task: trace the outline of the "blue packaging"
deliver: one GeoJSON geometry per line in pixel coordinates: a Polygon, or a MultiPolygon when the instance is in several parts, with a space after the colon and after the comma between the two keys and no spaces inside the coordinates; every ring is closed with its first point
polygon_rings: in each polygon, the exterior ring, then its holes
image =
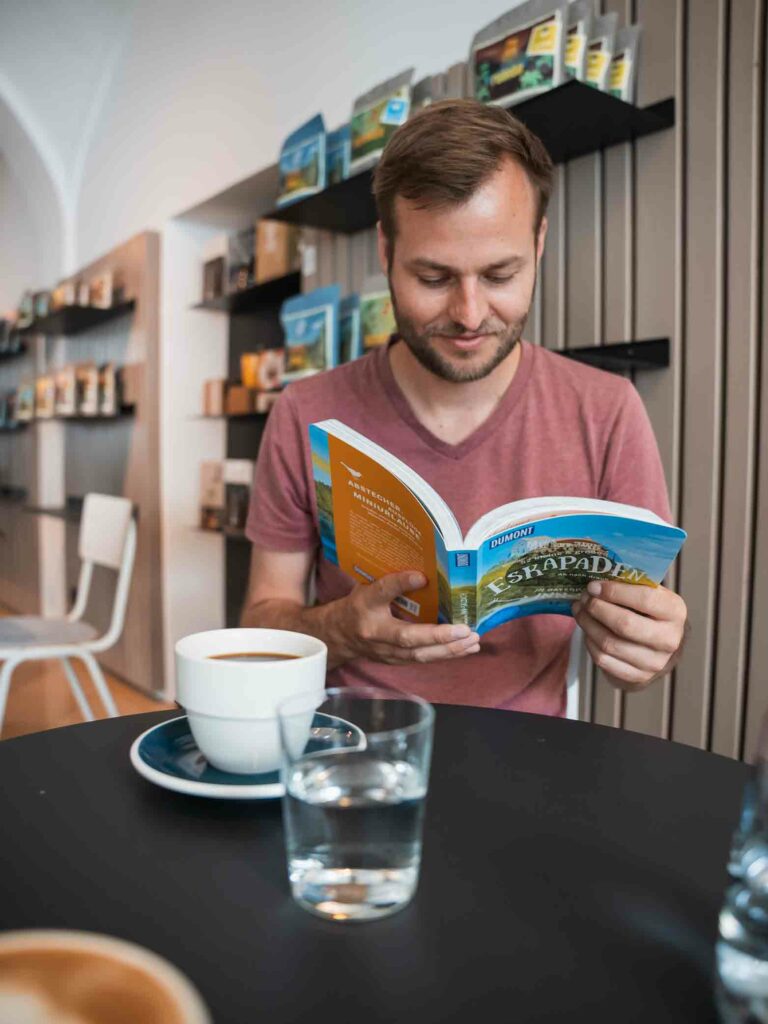
{"type": "Polygon", "coordinates": [[[283,379],[286,383],[331,368],[335,365],[339,348],[339,313],[341,290],[339,285],[331,285],[308,293],[292,297],[282,304],[280,318],[285,334],[285,353],[286,367],[283,379]]]}
{"type": "Polygon", "coordinates": [[[279,159],[279,194],[277,198],[277,206],[282,207],[322,191],[326,185],[326,131],[322,115],[318,114],[288,136],[282,147],[279,159]]]}

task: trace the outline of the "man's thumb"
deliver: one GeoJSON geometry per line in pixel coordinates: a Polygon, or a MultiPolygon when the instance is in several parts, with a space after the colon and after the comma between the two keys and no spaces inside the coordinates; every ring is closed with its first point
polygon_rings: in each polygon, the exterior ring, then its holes
{"type": "Polygon", "coordinates": [[[410,591],[418,589],[426,584],[426,579],[422,573],[411,571],[404,571],[385,575],[369,588],[373,593],[374,603],[381,603],[388,604],[396,598],[410,591]]]}

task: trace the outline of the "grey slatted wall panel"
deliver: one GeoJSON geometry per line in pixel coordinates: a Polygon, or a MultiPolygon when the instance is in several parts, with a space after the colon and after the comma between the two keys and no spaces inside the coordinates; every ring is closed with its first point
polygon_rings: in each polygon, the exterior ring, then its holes
{"type": "Polygon", "coordinates": [[[671,738],[703,748],[707,740],[714,648],[717,577],[716,560],[719,509],[722,336],[723,298],[721,285],[724,268],[724,85],[721,78],[725,21],[725,0],[718,3],[687,3],[687,71],[685,121],[686,140],[685,281],[685,371],[683,405],[684,460],[681,495],[681,524],[689,534],[680,559],[679,582],[688,606],[691,633],[685,655],[676,672],[672,714],[671,738]]]}
{"type": "MultiPolygon", "coordinates": [[[[669,488],[673,514],[676,518],[675,485],[679,452],[679,415],[678,382],[681,371],[679,354],[680,340],[676,333],[678,284],[681,262],[679,223],[680,202],[676,192],[677,133],[681,130],[679,118],[675,128],[637,141],[634,148],[634,252],[630,254],[634,279],[631,339],[670,337],[673,355],[671,368],[663,372],[637,373],[635,383],[653,423],[669,488]]],[[[661,4],[656,0],[644,0],[638,4],[636,15],[643,28],[638,85],[638,102],[644,106],[675,94],[677,49],[677,11],[683,0],[661,4]]],[[[660,736],[667,734],[672,683],[667,679],[625,699],[624,726],[633,730],[660,736]]]]}
{"type": "Polygon", "coordinates": [[[725,428],[722,481],[722,514],[720,544],[719,602],[711,732],[711,750],[734,757],[740,753],[746,665],[746,650],[752,547],[752,524],[754,468],[756,330],[755,311],[757,254],[754,250],[755,219],[759,211],[752,146],[755,110],[758,99],[754,92],[753,67],[757,37],[755,30],[759,4],[752,0],[731,0],[728,33],[728,145],[727,193],[728,209],[724,412],[725,428]]]}
{"type": "Polygon", "coordinates": [[[768,643],[766,639],[766,625],[768,621],[768,468],[768,411],[764,407],[768,394],[768,234],[765,227],[765,217],[768,210],[768,163],[766,151],[768,140],[768,72],[766,68],[768,53],[768,15],[764,1],[759,11],[759,20],[755,37],[762,47],[753,64],[753,94],[756,98],[755,129],[759,136],[755,157],[758,204],[755,209],[754,242],[757,253],[755,264],[755,278],[759,292],[754,293],[757,360],[755,376],[757,391],[756,399],[755,460],[756,481],[753,526],[753,566],[748,642],[748,667],[741,756],[753,760],[761,720],[768,708],[768,643]]]}
{"type": "Polygon", "coordinates": [[[548,228],[540,275],[539,290],[542,296],[542,344],[549,349],[561,349],[565,346],[566,274],[566,195],[566,168],[562,165],[555,168],[555,178],[547,216],[548,228]]]}

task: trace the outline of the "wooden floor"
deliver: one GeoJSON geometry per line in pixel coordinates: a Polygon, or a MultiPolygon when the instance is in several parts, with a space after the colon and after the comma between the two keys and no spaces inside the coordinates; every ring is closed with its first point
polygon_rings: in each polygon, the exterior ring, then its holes
{"type": "MultiPolygon", "coordinates": [[[[56,661],[35,661],[21,664],[13,674],[0,739],[4,739],[53,728],[79,723],[84,720],[72,694],[60,663],[56,661]]],[[[120,680],[105,670],[107,684],[121,715],[176,708],[176,704],[156,700],[120,680]]],[[[108,717],[82,664],[72,661],[74,667],[96,719],[108,717]]]]}

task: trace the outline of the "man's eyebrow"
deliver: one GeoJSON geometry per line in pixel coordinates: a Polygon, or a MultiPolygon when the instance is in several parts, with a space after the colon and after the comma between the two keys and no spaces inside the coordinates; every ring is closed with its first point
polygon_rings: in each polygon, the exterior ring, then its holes
{"type": "MultiPolygon", "coordinates": [[[[455,273],[455,268],[427,258],[416,258],[407,262],[408,266],[413,269],[420,269],[437,271],[445,273],[455,273]]],[[[495,271],[507,269],[513,270],[521,266],[525,263],[525,257],[518,255],[514,255],[509,257],[495,262],[484,267],[482,272],[495,271]]]]}

